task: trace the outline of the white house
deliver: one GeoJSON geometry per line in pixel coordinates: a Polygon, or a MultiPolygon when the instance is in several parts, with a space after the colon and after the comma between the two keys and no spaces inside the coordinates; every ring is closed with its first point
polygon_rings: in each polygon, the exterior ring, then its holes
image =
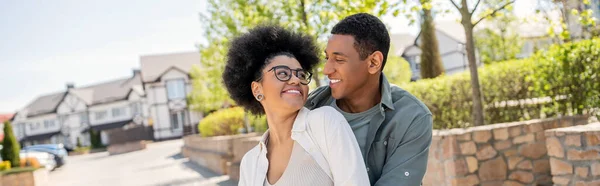
{"type": "Polygon", "coordinates": [[[200,65],[200,55],[198,51],[190,52],[142,56],[140,60],[142,79],[149,109],[150,123],[153,127],[154,131],[154,139],[159,140],[177,138],[188,134],[197,133],[197,124],[203,116],[188,109],[187,97],[192,89],[191,84],[190,71],[193,65],[200,65]]]}
{"type": "Polygon", "coordinates": [[[68,148],[74,148],[79,140],[80,145],[90,145],[90,140],[88,130],[101,131],[102,141],[105,145],[109,143],[104,131],[110,129],[121,127],[131,123],[143,124],[149,113],[143,111],[146,106],[140,71],[134,69],[132,77],[125,78],[75,89],[74,84],[67,84],[67,89],[61,92],[40,96],[24,108],[17,112],[13,122],[14,122],[17,139],[25,145],[51,143],[62,143],[68,148]]]}
{"type": "MultiPolygon", "coordinates": [[[[435,31],[438,41],[439,50],[445,70],[445,74],[449,75],[468,70],[468,62],[466,50],[466,38],[464,28],[459,23],[451,21],[444,22],[436,22],[436,31],[435,31]]],[[[420,56],[422,52],[420,48],[420,39],[421,33],[414,39],[412,43],[407,46],[405,45],[396,46],[397,48],[394,54],[399,54],[409,62],[412,70],[412,75],[411,80],[415,80],[420,79],[420,56]]],[[[391,43],[394,44],[396,37],[402,37],[391,35],[391,43]]],[[[481,63],[478,59],[477,63],[480,67],[481,63]]],[[[401,41],[399,43],[406,43],[401,41]]]]}

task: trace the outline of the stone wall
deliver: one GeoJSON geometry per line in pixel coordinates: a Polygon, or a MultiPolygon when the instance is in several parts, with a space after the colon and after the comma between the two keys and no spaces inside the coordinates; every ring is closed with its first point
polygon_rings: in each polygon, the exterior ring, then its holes
{"type": "Polygon", "coordinates": [[[0,175],[0,186],[43,186],[48,185],[48,170],[44,168],[43,168],[33,171],[17,173],[5,175],[0,175]]]}
{"type": "Polygon", "coordinates": [[[584,186],[589,185],[600,186],[600,123],[591,124],[545,131],[547,137],[546,144],[550,158],[551,170],[554,184],[561,186],[584,186]]]}
{"type": "Polygon", "coordinates": [[[227,136],[208,137],[207,138],[196,135],[190,135],[183,138],[184,142],[184,146],[182,148],[182,155],[190,159],[191,161],[207,168],[218,174],[227,174],[232,171],[228,171],[231,165],[235,164],[236,160],[239,162],[247,150],[241,150],[239,149],[245,139],[261,135],[256,133],[247,134],[227,136]],[[242,154],[241,151],[245,151],[242,154]]]}
{"type": "Polygon", "coordinates": [[[228,174],[230,178],[235,180],[239,180],[239,168],[241,160],[247,151],[251,150],[251,149],[257,145],[262,137],[263,136],[255,136],[257,137],[253,137],[245,138],[240,140],[236,140],[234,143],[233,153],[233,157],[229,163],[228,164],[228,174]]]}
{"type": "Polygon", "coordinates": [[[489,125],[464,129],[434,130],[427,171],[422,183],[427,186],[450,185],[480,185],[484,186],[501,185],[552,185],[552,179],[550,169],[550,163],[546,148],[546,138],[544,130],[577,125],[587,124],[587,117],[579,116],[537,120],[489,125]]]}
{"type": "Polygon", "coordinates": [[[107,152],[108,150],[109,155],[114,155],[126,153],[136,151],[142,150],[146,148],[146,143],[143,141],[134,141],[132,142],[127,142],[115,144],[112,144],[107,147],[107,152]]]}

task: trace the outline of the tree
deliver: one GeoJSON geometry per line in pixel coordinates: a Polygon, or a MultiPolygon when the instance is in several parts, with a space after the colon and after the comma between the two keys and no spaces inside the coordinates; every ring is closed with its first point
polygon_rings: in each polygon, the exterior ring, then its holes
{"type": "Polygon", "coordinates": [[[477,68],[477,62],[475,54],[475,45],[473,33],[474,27],[478,25],[484,19],[495,16],[497,12],[506,8],[515,2],[515,0],[497,0],[501,2],[492,4],[488,3],[485,3],[489,5],[488,9],[482,12],[480,17],[475,19],[473,17],[477,10],[482,0],[477,0],[472,9],[469,8],[467,0],[461,0],[460,6],[452,0],[449,0],[456,9],[460,12],[461,18],[461,23],[465,31],[467,56],[468,60],[471,79],[473,109],[472,116],[474,125],[479,126],[484,124],[483,100],[477,68]]]}
{"type": "Polygon", "coordinates": [[[20,165],[20,146],[16,139],[15,134],[14,136],[12,126],[9,121],[5,121],[7,122],[4,122],[4,139],[2,143],[3,147],[1,151],[1,155],[3,160],[6,161],[10,161],[12,167],[16,167],[20,165]]]}
{"type": "MultiPolygon", "coordinates": [[[[482,0],[476,0],[474,6],[468,7],[473,1],[461,0],[448,0],[447,2],[454,7],[461,17],[461,21],[460,22],[464,29],[466,38],[466,46],[469,70],[470,71],[472,92],[472,102],[473,106],[472,115],[472,121],[475,126],[483,125],[484,123],[483,101],[477,68],[478,68],[475,52],[475,46],[473,30],[480,22],[487,18],[495,17],[499,11],[503,10],[513,4],[516,0],[485,0],[483,3],[482,0]],[[486,8],[482,10],[479,10],[480,6],[486,8]],[[461,1],[458,4],[454,1],[461,1]]],[[[420,5],[405,6],[401,6],[401,4],[407,5],[411,3],[406,0],[402,0],[392,4],[393,8],[394,16],[396,16],[400,13],[402,13],[413,23],[412,13],[420,11],[424,9],[430,9],[430,7],[436,7],[440,6],[441,1],[436,1],[436,4],[430,3],[424,3],[420,5]]],[[[449,13],[450,10],[437,10],[442,13],[449,13]]]]}
{"type": "MultiPolygon", "coordinates": [[[[425,6],[429,8],[423,8],[422,13],[421,34],[420,38],[421,46],[421,51],[422,51],[420,60],[421,68],[421,76],[423,79],[434,78],[443,74],[444,73],[444,69],[441,58],[435,28],[433,21],[432,11],[430,6],[425,6]]],[[[424,4],[429,3],[430,0],[421,0],[421,3],[424,4]]]]}
{"type": "MultiPolygon", "coordinates": [[[[350,0],[331,1],[325,0],[295,0],[291,1],[277,0],[255,0],[251,1],[241,0],[209,0],[207,10],[208,14],[200,16],[204,34],[207,40],[207,44],[199,46],[201,57],[201,66],[193,67],[192,74],[194,87],[189,99],[192,109],[205,112],[221,108],[225,105],[232,104],[221,81],[221,75],[224,68],[225,57],[229,40],[260,24],[269,23],[282,25],[293,30],[309,34],[319,41],[319,46],[325,46],[325,42],[329,33],[329,29],[342,18],[355,13],[368,12],[380,16],[386,13],[389,6],[387,1],[366,0],[368,1],[350,0]]],[[[320,86],[320,74],[323,66],[319,66],[313,74],[314,84],[320,86]]]]}
{"type": "Polygon", "coordinates": [[[513,29],[518,20],[511,12],[504,10],[502,15],[495,18],[489,21],[488,27],[478,31],[475,34],[475,44],[481,60],[485,64],[489,64],[493,62],[510,60],[511,59],[516,59],[522,48],[523,44],[518,33],[513,29]]]}

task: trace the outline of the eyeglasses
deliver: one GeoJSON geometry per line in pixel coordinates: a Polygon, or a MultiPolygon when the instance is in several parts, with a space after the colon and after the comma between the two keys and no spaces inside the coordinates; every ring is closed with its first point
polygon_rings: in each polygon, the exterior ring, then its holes
{"type": "MultiPolygon", "coordinates": [[[[267,72],[273,71],[275,75],[275,76],[279,81],[286,82],[290,80],[292,76],[293,71],[294,75],[299,79],[300,79],[300,83],[304,85],[308,85],[311,81],[312,73],[308,72],[303,69],[291,69],[287,66],[280,65],[282,66],[277,66],[273,67],[268,71],[267,72]]],[[[259,81],[263,78],[261,77],[256,80],[259,81]]]]}

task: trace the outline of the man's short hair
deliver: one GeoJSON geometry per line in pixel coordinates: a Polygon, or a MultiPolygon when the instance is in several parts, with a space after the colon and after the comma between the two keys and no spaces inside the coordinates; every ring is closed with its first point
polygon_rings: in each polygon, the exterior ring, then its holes
{"type": "Polygon", "coordinates": [[[361,61],[365,59],[375,51],[380,51],[383,55],[382,70],[386,63],[390,45],[390,37],[384,23],[378,18],[372,15],[365,13],[359,13],[347,17],[342,20],[333,27],[331,34],[344,35],[350,35],[354,37],[355,41],[354,46],[359,53],[361,61]]]}

